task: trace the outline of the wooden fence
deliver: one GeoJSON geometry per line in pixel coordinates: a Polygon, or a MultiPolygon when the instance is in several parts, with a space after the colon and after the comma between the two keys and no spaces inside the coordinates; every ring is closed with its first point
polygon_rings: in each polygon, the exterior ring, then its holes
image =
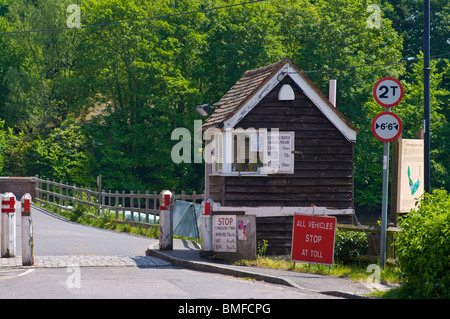
{"type": "MultiPolygon", "coordinates": [[[[380,253],[380,249],[381,227],[377,226],[367,226],[359,225],[359,226],[348,224],[339,224],[335,227],[342,231],[347,231],[364,232],[367,234],[368,244],[368,250],[365,255],[358,256],[357,260],[375,262],[379,259],[380,253]]],[[[395,263],[397,257],[396,253],[395,240],[395,234],[402,230],[397,227],[388,227],[386,231],[386,262],[391,263],[395,263]]]]}
{"type": "MultiPolygon", "coordinates": [[[[75,185],[70,185],[41,178],[38,176],[34,178],[35,184],[35,199],[40,202],[49,203],[61,209],[69,211],[73,211],[77,205],[84,205],[87,209],[88,213],[98,217],[104,212],[110,212],[115,213],[115,219],[119,222],[132,224],[153,225],[158,224],[159,214],[159,205],[160,195],[155,191],[152,193],[145,191],[145,193],[131,191],[129,192],[109,191],[78,187],[75,185]]],[[[204,194],[198,194],[194,191],[192,195],[188,195],[183,191],[179,194],[173,193],[173,200],[181,200],[195,202],[201,202],[204,198],[204,194]]]]}

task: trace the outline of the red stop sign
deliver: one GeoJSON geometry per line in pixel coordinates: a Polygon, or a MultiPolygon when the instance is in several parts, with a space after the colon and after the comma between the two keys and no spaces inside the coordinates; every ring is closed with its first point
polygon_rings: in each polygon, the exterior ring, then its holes
{"type": "Polygon", "coordinates": [[[323,264],[332,265],[334,261],[334,245],[335,239],[336,217],[325,217],[314,215],[295,215],[294,219],[291,256],[293,261],[323,264]]]}

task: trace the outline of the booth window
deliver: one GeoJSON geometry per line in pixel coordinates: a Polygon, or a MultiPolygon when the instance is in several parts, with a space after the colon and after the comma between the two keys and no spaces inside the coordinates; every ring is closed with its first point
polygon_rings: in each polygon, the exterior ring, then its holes
{"type": "Polygon", "coordinates": [[[235,133],[233,137],[233,161],[231,167],[232,172],[260,173],[263,166],[263,151],[262,147],[264,135],[262,134],[254,133],[249,136],[244,133],[235,133]]]}
{"type": "Polygon", "coordinates": [[[276,174],[290,174],[294,173],[294,156],[293,152],[294,132],[286,132],[268,133],[267,131],[245,130],[241,130],[237,129],[226,133],[225,132],[215,135],[211,141],[212,173],[217,174],[261,175],[276,174]]]}

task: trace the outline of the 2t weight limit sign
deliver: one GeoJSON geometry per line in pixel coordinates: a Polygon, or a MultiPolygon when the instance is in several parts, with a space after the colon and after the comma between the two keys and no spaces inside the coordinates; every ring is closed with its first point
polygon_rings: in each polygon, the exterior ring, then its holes
{"type": "Polygon", "coordinates": [[[402,84],[397,79],[390,77],[386,77],[379,80],[375,85],[373,91],[373,95],[378,104],[388,108],[398,105],[403,98],[404,92],[402,84]]]}

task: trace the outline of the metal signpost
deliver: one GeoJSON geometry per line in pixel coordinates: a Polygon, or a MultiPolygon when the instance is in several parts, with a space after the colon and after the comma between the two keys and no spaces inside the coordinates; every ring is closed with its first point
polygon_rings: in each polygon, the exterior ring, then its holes
{"type": "Polygon", "coordinates": [[[424,75],[424,180],[424,190],[426,193],[430,193],[431,178],[430,177],[430,75],[431,71],[430,64],[430,0],[424,0],[424,30],[423,34],[424,42],[423,46],[424,60],[424,65],[423,69],[424,75]]]}
{"type": "Polygon", "coordinates": [[[380,254],[380,265],[384,270],[386,259],[386,239],[387,219],[388,197],[389,160],[389,150],[390,142],[398,138],[402,131],[402,123],[399,117],[395,114],[390,112],[390,108],[399,104],[403,97],[404,92],[402,84],[397,79],[390,77],[386,77],[379,80],[375,85],[373,91],[373,95],[377,103],[387,108],[387,111],[379,114],[375,117],[372,123],[372,130],[375,137],[384,143],[383,168],[382,204],[382,210],[381,219],[382,223],[381,227],[380,254]]]}

